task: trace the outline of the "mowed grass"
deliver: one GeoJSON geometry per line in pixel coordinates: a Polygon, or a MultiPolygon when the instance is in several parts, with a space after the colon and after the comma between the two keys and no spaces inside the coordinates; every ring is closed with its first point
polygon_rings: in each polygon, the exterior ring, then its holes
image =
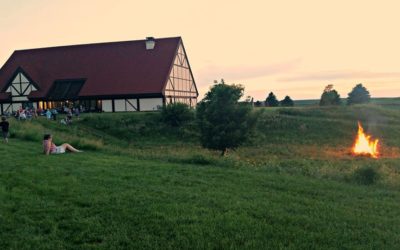
{"type": "Polygon", "coordinates": [[[328,108],[257,109],[259,120],[256,133],[247,144],[222,159],[218,153],[202,149],[198,143],[194,123],[179,129],[166,128],[158,121],[158,114],[88,114],[70,127],[41,119],[31,122],[11,122],[13,137],[8,145],[0,144],[1,163],[0,168],[0,249],[7,249],[196,249],[324,249],[329,248],[352,249],[396,249],[400,244],[400,190],[399,186],[400,110],[380,106],[368,105],[353,107],[328,108]],[[364,123],[367,131],[382,140],[382,158],[377,160],[363,157],[353,157],[349,152],[356,132],[358,119],[364,123]],[[44,132],[51,132],[59,142],[70,141],[85,149],[85,153],[43,156],[41,149],[41,137],[44,132]],[[380,177],[372,186],[358,183],[355,172],[362,167],[374,168],[380,177]]]}

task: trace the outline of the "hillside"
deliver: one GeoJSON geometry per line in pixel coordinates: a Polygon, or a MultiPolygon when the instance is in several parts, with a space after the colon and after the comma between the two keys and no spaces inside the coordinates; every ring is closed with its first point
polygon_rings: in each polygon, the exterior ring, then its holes
{"type": "Polygon", "coordinates": [[[40,118],[31,122],[19,122],[11,119],[12,137],[9,144],[0,144],[1,161],[0,170],[0,249],[104,249],[161,248],[166,249],[189,248],[228,248],[275,249],[279,248],[306,249],[325,248],[396,249],[400,243],[400,212],[398,208],[400,197],[400,109],[378,105],[323,108],[312,107],[269,109],[255,109],[259,118],[256,132],[249,143],[235,151],[230,151],[227,157],[221,158],[218,153],[203,149],[199,146],[195,124],[176,129],[166,127],[160,122],[158,113],[85,114],[70,127],[40,118]],[[361,121],[368,133],[380,139],[382,156],[378,159],[352,156],[349,151],[357,131],[357,121],[361,121]],[[41,152],[41,136],[47,132],[53,133],[57,143],[67,141],[85,151],[81,154],[71,154],[44,156],[41,152]],[[380,176],[371,184],[363,169],[372,169],[380,176]]]}

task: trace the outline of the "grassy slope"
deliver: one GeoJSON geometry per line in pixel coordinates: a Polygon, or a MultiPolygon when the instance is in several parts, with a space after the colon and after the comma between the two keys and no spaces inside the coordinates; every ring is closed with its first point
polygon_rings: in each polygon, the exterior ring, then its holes
{"type": "Polygon", "coordinates": [[[308,108],[292,109],[267,109],[260,114],[259,133],[253,140],[254,146],[248,145],[230,154],[228,158],[222,160],[214,153],[199,148],[195,140],[187,140],[192,131],[166,131],[157,121],[154,114],[114,114],[90,115],[70,128],[42,120],[30,124],[12,123],[14,137],[9,145],[0,144],[1,163],[0,174],[0,245],[2,249],[16,249],[165,248],[169,249],[184,248],[330,248],[395,249],[400,244],[399,177],[399,153],[396,149],[400,147],[399,111],[375,106],[329,109],[308,108]],[[368,130],[384,140],[384,159],[376,160],[362,158],[356,159],[345,153],[355,133],[357,119],[364,121],[368,130]],[[47,131],[54,133],[59,139],[73,142],[86,150],[84,154],[72,154],[44,157],[40,151],[40,136],[47,131]],[[376,185],[368,186],[358,185],[353,179],[354,170],[367,165],[376,168],[382,177],[376,185]],[[120,133],[129,127],[129,133],[120,133]],[[150,128],[158,129],[155,133],[150,128]]]}

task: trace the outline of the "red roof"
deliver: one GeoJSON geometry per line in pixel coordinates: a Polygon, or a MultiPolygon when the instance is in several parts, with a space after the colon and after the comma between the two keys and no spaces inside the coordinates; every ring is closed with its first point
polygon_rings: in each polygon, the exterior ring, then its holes
{"type": "MultiPolygon", "coordinates": [[[[168,77],[178,46],[181,41],[181,37],[155,39],[155,46],[153,50],[146,50],[145,40],[66,46],[15,51],[5,64],[0,70],[0,91],[5,88],[18,68],[22,69],[40,90],[31,92],[29,98],[45,98],[54,81],[66,79],[86,79],[85,83],[79,93],[79,97],[123,95],[161,94],[168,77]]],[[[0,94],[0,99],[5,98],[0,94]]]]}

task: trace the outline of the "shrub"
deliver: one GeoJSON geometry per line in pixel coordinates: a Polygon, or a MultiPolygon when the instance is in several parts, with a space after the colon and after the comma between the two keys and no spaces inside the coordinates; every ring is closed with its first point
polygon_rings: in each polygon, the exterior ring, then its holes
{"type": "Polygon", "coordinates": [[[377,182],[380,177],[380,176],[376,168],[369,166],[365,166],[367,167],[362,167],[357,169],[354,173],[354,177],[357,183],[365,185],[371,185],[377,182]]]}
{"type": "Polygon", "coordinates": [[[192,111],[189,107],[188,105],[181,103],[173,103],[167,105],[163,107],[161,114],[161,118],[164,123],[170,126],[175,127],[179,127],[193,120],[194,120],[194,115],[192,111]]]}

